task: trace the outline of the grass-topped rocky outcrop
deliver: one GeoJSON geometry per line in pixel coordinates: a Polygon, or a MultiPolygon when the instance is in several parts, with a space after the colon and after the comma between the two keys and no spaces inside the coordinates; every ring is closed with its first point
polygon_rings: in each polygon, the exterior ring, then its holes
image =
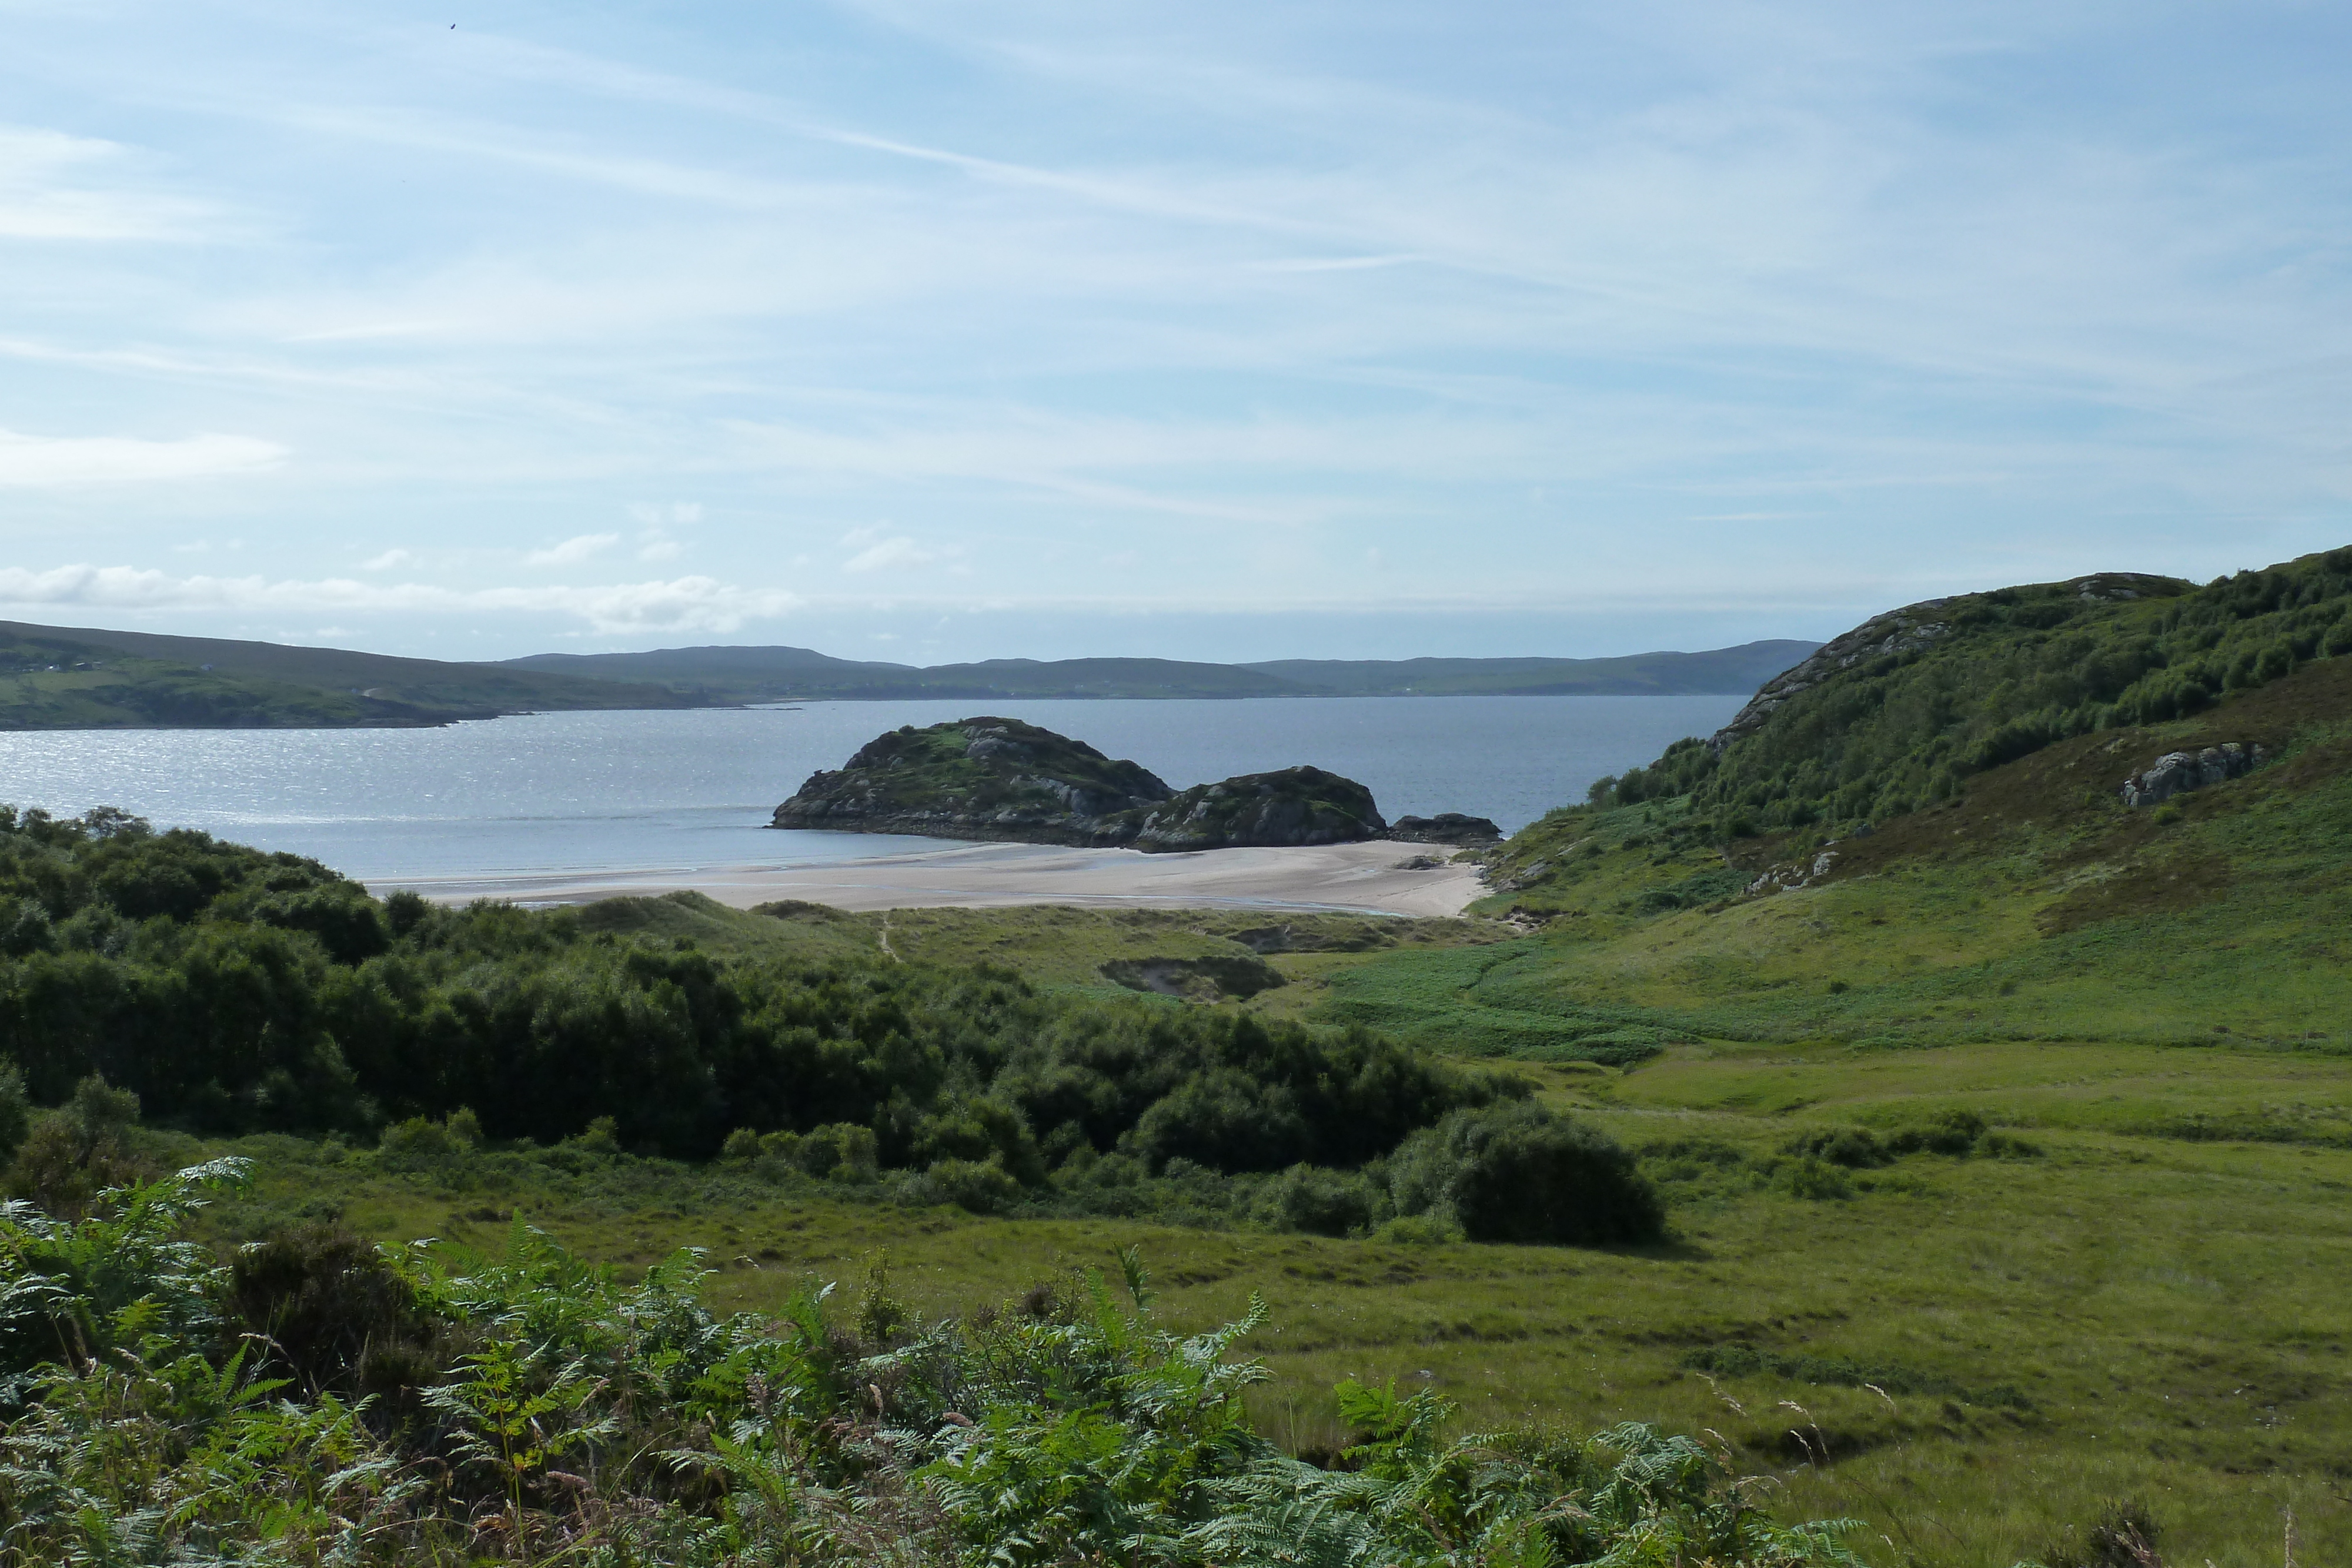
{"type": "MultiPolygon", "coordinates": [[[[2209,713],[2231,695],[2262,687],[2311,663],[2352,652],[2352,548],[2196,584],[2121,571],[1929,601],[1875,617],[1771,680],[1730,724],[1709,738],[1680,741],[1654,764],[1595,784],[1591,800],[1605,807],[1682,797],[1719,838],[1814,826],[1873,823],[1958,798],[1968,779],[2075,736],[2156,727],[2209,713]]],[[[2153,756],[2131,759],[2135,771],[2155,765],[2153,756]]]]}
{"type": "Polygon", "coordinates": [[[981,716],[884,734],[860,749],[841,769],[818,771],[775,810],[772,826],[1171,851],[1339,843],[1381,837],[1388,829],[1366,787],[1307,765],[1177,789],[1133,761],[1109,759],[1091,746],[1017,719],[981,716]]]}

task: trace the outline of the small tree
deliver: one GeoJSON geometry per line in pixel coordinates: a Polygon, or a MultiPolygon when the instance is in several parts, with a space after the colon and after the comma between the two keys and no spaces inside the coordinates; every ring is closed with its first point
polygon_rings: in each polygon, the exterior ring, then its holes
{"type": "Polygon", "coordinates": [[[1655,1240],[1664,1231],[1664,1205],[1628,1152],[1599,1129],[1528,1102],[1476,1111],[1460,1111],[1406,1142],[1391,1166],[1391,1190],[1401,1213],[1450,1213],[1472,1240],[1585,1245],[1655,1240]]]}

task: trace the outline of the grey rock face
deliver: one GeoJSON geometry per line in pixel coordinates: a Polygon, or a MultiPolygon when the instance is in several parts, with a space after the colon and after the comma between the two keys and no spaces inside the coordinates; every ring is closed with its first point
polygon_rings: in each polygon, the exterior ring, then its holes
{"type": "Polygon", "coordinates": [[[1824,847],[1808,861],[1801,861],[1770,868],[1752,881],[1746,891],[1753,896],[1801,888],[1829,873],[1838,859],[1837,852],[1824,847]]]}
{"type": "Polygon", "coordinates": [[[2124,804],[2130,807],[2154,806],[2177,795],[2209,787],[2245,775],[2269,759],[2264,747],[2231,742],[2196,751],[2177,751],[2159,758],[2152,767],[2126,780],[2119,791],[2124,804]]]}

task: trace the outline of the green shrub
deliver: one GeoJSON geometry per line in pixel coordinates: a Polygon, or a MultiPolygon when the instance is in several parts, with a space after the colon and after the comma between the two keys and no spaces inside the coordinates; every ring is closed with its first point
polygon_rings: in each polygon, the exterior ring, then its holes
{"type": "Polygon", "coordinates": [[[1784,1145],[1784,1152],[1801,1157],[1811,1157],[1848,1168],[1870,1168],[1891,1164],[1896,1154],[1865,1128],[1815,1129],[1797,1135],[1784,1145]]]}
{"type": "Polygon", "coordinates": [[[564,1141],[565,1147],[593,1155],[611,1156],[624,1153],[617,1119],[610,1115],[600,1115],[591,1119],[583,1130],[576,1135],[564,1141]]]}
{"type": "Polygon", "coordinates": [[[32,1125],[34,1109],[22,1075],[13,1065],[0,1062],[0,1164],[8,1161],[23,1143],[32,1125]]]}
{"type": "Polygon", "coordinates": [[[1783,1165],[1775,1176],[1776,1185],[1790,1196],[1807,1200],[1841,1200],[1850,1198],[1854,1195],[1853,1186],[1843,1169],[1816,1156],[1807,1155],[1783,1165]]]}
{"type": "Polygon", "coordinates": [[[1980,1116],[1967,1111],[1949,1110],[1935,1113],[1925,1126],[1905,1129],[1891,1135],[1886,1145],[1899,1155],[1925,1151],[1962,1157],[1973,1152],[1987,1132],[1987,1124],[1980,1116]]]}
{"type": "Polygon", "coordinates": [[[2131,1500],[2110,1503],[2088,1529],[2076,1533],[2071,1531],[2050,1544],[2041,1555],[2042,1568],[2147,1568],[2163,1561],[2155,1552],[2160,1537],[2160,1530],[2145,1502],[2131,1500]]]}
{"type": "Polygon", "coordinates": [[[152,1174],[130,1150],[126,1134],[138,1123],[141,1105],[137,1094],[110,1087],[101,1076],[94,1074],[80,1081],[66,1105],[32,1122],[29,1134],[20,1141],[7,1171],[6,1186],[11,1196],[27,1200],[54,1214],[79,1217],[98,1194],[152,1174]]]}
{"type": "Polygon", "coordinates": [[[431,1122],[420,1116],[385,1126],[377,1142],[380,1157],[392,1169],[430,1169],[461,1159],[472,1145],[451,1131],[446,1123],[431,1122]]]}
{"type": "Polygon", "coordinates": [[[813,1176],[847,1181],[870,1181],[877,1176],[878,1140],[872,1129],[852,1124],[834,1124],[815,1128],[804,1134],[785,1132],[767,1134],[757,1139],[759,1151],[764,1156],[779,1159],[813,1176]]]}
{"type": "Polygon", "coordinates": [[[1964,1156],[1976,1150],[1987,1134],[1986,1123],[1974,1113],[1954,1110],[1937,1113],[1923,1125],[1899,1129],[1882,1137],[1868,1129],[1858,1127],[1812,1129],[1796,1134],[1782,1145],[1784,1154],[1850,1169],[1874,1168],[1889,1165],[1899,1156],[1923,1152],[1964,1156]]]}
{"type": "Polygon", "coordinates": [[[900,1201],[913,1205],[950,1204],[976,1214],[1001,1214],[1023,1201],[1023,1186],[998,1163],[950,1158],[937,1161],[919,1176],[908,1179],[900,1189],[900,1201]]]}
{"type": "Polygon", "coordinates": [[[1336,1237],[1365,1232],[1388,1208],[1387,1194],[1364,1173],[1335,1171],[1300,1164],[1276,1175],[1260,1186],[1250,1214],[1254,1222],[1276,1232],[1302,1232],[1336,1237]]]}
{"type": "Polygon", "coordinates": [[[1407,1215],[1435,1214],[1458,1225],[1471,1240],[1594,1245],[1651,1241],[1664,1234],[1664,1207],[1653,1185],[1639,1170],[1632,1155],[1598,1129],[1530,1102],[1484,1110],[1454,1113],[1436,1127],[1410,1138],[1390,1163],[1391,1191],[1397,1210],[1407,1215]]]}
{"type": "Polygon", "coordinates": [[[1419,1248],[1459,1242],[1467,1239],[1459,1227],[1435,1215],[1400,1215],[1384,1222],[1372,1234],[1372,1239],[1384,1244],[1419,1248]]]}
{"type": "Polygon", "coordinates": [[[316,1226],[280,1231],[238,1249],[229,1259],[226,1303],[240,1327],[257,1337],[266,1361],[289,1374],[309,1390],[336,1389],[348,1396],[396,1394],[401,1385],[382,1381],[413,1365],[437,1326],[410,1283],[375,1245],[339,1227],[316,1226]]]}

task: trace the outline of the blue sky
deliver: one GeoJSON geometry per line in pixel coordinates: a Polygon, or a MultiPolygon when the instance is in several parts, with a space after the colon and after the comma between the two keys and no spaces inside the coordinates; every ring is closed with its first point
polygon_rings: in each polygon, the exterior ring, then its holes
{"type": "Polygon", "coordinates": [[[1835,632],[1877,609],[1949,591],[2120,568],[2204,576],[2352,541],[2352,12],[2335,5],[1117,4],[315,5],[0,1],[0,618],[327,643],[457,658],[710,642],[795,643],[857,657],[1586,654],[1835,632]]]}

